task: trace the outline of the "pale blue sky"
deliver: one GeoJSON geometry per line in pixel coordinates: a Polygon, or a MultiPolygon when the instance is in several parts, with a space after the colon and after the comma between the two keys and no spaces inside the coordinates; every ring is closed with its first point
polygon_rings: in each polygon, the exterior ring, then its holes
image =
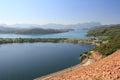
{"type": "Polygon", "coordinates": [[[100,22],[103,24],[116,24],[120,23],[120,0],[0,0],[0,25],[1,23],[12,24],[24,23],[29,24],[45,24],[50,23],[67,24],[83,23],[88,22],[100,22]]]}

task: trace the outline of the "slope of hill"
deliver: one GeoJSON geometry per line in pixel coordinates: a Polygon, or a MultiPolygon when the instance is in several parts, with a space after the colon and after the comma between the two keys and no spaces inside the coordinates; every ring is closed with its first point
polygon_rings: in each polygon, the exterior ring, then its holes
{"type": "Polygon", "coordinates": [[[79,68],[68,70],[70,71],[64,72],[62,73],[57,75],[47,76],[47,79],[46,77],[42,78],[44,79],[38,78],[34,80],[120,80],[120,50],[118,50],[111,55],[105,58],[100,60],[100,61],[95,62],[87,66],[80,66],[79,68]]]}
{"type": "Polygon", "coordinates": [[[107,27],[97,28],[89,31],[88,34],[90,36],[108,36],[107,41],[109,43],[104,44],[106,43],[99,45],[101,46],[98,46],[94,48],[93,49],[93,50],[98,51],[104,55],[106,56],[110,54],[111,54],[118,49],[120,49],[120,25],[115,25],[113,26],[107,27]]]}

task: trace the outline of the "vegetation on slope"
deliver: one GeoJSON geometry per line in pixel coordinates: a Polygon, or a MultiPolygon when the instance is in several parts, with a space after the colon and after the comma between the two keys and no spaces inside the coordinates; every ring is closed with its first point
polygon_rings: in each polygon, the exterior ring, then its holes
{"type": "MultiPolygon", "coordinates": [[[[108,36],[107,40],[106,41],[102,41],[100,45],[98,46],[96,46],[92,49],[91,50],[100,52],[103,56],[107,56],[111,54],[115,51],[119,49],[120,49],[120,25],[113,25],[115,26],[105,27],[97,28],[93,29],[88,32],[87,36],[95,36],[93,37],[97,36],[95,37],[104,36],[108,36]]],[[[89,58],[90,53],[88,52],[90,51],[86,52],[85,53],[80,55],[80,59],[83,60],[86,58],[89,58]]]]}
{"type": "Polygon", "coordinates": [[[115,36],[110,39],[109,39],[108,43],[104,44],[102,44],[99,46],[97,46],[91,50],[93,50],[98,51],[104,55],[105,56],[107,56],[111,54],[117,50],[120,49],[120,35],[115,35],[115,36]]]}
{"type": "Polygon", "coordinates": [[[111,37],[111,36],[120,34],[120,24],[116,25],[115,25],[107,27],[101,27],[93,29],[92,29],[88,32],[87,36],[107,36],[111,37]]]}

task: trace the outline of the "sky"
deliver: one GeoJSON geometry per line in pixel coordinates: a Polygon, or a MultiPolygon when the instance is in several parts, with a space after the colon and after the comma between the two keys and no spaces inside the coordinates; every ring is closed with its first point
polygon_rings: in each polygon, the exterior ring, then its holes
{"type": "Polygon", "coordinates": [[[78,23],[95,22],[100,22],[103,24],[119,24],[120,22],[120,0],[0,0],[0,24],[46,24],[50,23],[63,24],[74,24],[78,23]]]}

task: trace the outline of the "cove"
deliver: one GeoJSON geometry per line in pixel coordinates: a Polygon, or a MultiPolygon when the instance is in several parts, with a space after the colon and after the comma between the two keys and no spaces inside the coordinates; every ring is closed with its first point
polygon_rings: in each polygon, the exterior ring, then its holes
{"type": "Polygon", "coordinates": [[[79,56],[81,54],[85,51],[90,49],[95,45],[88,44],[78,43],[80,44],[66,43],[55,43],[47,42],[45,43],[41,42],[37,42],[35,43],[17,43],[1,44],[0,47],[0,80],[33,80],[34,78],[42,76],[54,72],[67,68],[71,66],[73,66],[79,63],[80,63],[79,56]]]}

